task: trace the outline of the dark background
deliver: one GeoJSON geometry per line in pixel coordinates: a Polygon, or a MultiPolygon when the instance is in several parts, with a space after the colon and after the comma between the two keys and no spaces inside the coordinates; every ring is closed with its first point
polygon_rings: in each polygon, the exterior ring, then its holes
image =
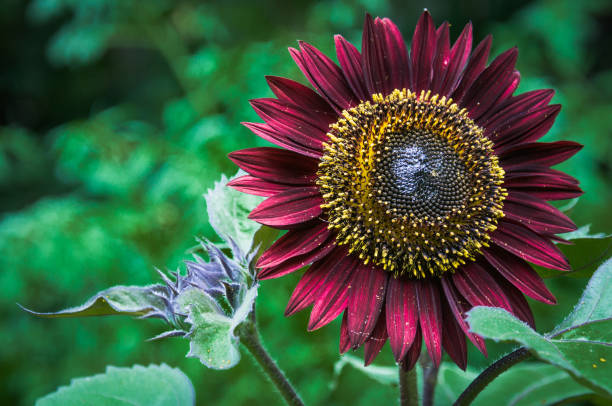
{"type": "MultiPolygon", "coordinates": [[[[122,366],[165,362],[186,372],[195,384],[199,404],[238,405],[273,405],[280,401],[247,357],[232,371],[207,371],[197,360],[184,358],[189,342],[179,339],[145,344],[144,340],[162,331],[162,323],[121,318],[69,320],[37,320],[18,310],[17,302],[45,312],[76,305],[98,291],[115,284],[145,284],[157,281],[154,268],[177,269],[195,243],[194,236],[216,238],[207,222],[203,194],[222,173],[233,174],[235,169],[225,155],[232,150],[266,144],[238,123],[258,120],[247,103],[250,98],[271,96],[264,79],[265,74],[287,76],[303,81],[285,49],[303,38],[329,54],[333,52],[333,34],[340,33],[359,45],[364,12],[393,18],[409,41],[419,14],[427,6],[437,23],[450,20],[453,40],[467,21],[473,20],[476,40],[493,33],[493,55],[518,44],[521,91],[549,87],[558,90],[554,100],[564,107],[546,140],[569,139],[586,145],[579,155],[559,168],[577,177],[586,193],[570,213],[578,225],[592,223],[594,231],[611,231],[612,164],[612,2],[603,0],[471,1],[267,1],[3,0],[0,16],[0,299],[0,399],[3,404],[26,405],[73,378],[102,372],[107,364],[122,366]]],[[[307,311],[286,320],[282,314],[297,275],[263,283],[256,306],[267,346],[310,404],[382,405],[395,401],[395,390],[365,378],[353,369],[343,373],[335,390],[329,389],[337,352],[339,321],[314,333],[306,333],[307,311]]],[[[534,304],[539,331],[548,331],[570,310],[586,284],[586,278],[549,278],[549,285],[560,301],[555,308],[534,304]]],[[[471,349],[470,366],[480,369],[510,347],[492,344],[488,360],[471,349]]],[[[393,362],[387,346],[376,363],[389,365],[393,362]]]]}

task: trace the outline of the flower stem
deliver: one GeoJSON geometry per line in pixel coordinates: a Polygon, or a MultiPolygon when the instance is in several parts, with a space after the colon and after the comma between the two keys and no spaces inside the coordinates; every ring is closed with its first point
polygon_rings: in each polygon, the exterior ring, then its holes
{"type": "Polygon", "coordinates": [[[400,403],[401,406],[418,406],[418,398],[417,381],[416,368],[412,368],[411,370],[405,370],[401,363],[398,367],[399,375],[400,403]]]}
{"type": "Polygon", "coordinates": [[[459,397],[454,404],[454,406],[466,406],[470,404],[484,388],[498,376],[514,365],[531,357],[531,353],[524,347],[521,347],[503,357],[488,367],[477,377],[470,384],[459,397]]]}
{"type": "Polygon", "coordinates": [[[303,402],[288,379],[281,370],[263,346],[255,322],[249,321],[240,326],[237,332],[240,338],[240,342],[246,347],[284,399],[287,404],[291,406],[304,406],[303,402]]]}
{"type": "Polygon", "coordinates": [[[428,358],[428,362],[423,367],[423,398],[422,402],[423,406],[433,406],[434,400],[435,386],[436,386],[439,367],[435,365],[428,358]]]}

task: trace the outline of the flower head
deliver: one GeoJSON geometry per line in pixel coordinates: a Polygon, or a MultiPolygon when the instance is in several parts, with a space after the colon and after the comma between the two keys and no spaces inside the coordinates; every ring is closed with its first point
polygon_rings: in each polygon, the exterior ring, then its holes
{"type": "Polygon", "coordinates": [[[340,338],[341,352],[364,345],[366,365],[371,362],[388,339],[396,360],[410,369],[417,360],[423,340],[434,363],[440,363],[443,348],[461,368],[467,366],[466,336],[485,354],[483,339],[469,331],[464,312],[477,305],[502,307],[533,326],[534,319],[523,294],[549,304],[556,300],[528,262],[552,269],[569,270],[568,262],[553,242],[560,239],[554,235],[576,229],[571,220],[545,201],[573,198],[583,193],[575,179],[550,167],[572,157],[582,146],[572,142],[536,142],[550,129],[561,107],[549,104],[554,91],[541,89],[513,96],[521,78],[515,67],[518,52],[515,47],[501,54],[486,66],[492,37],[488,36],[472,50],[472,26],[468,23],[451,47],[448,22],[436,28],[427,10],[418,21],[409,53],[399,29],[388,19],[366,17],[361,51],[339,35],[335,37],[338,65],[311,45],[300,41],[298,49],[289,49],[292,57],[315,90],[283,77],[266,78],[276,98],[252,100],[253,107],[265,123],[246,123],[255,134],[283,148],[251,148],[231,153],[230,158],[249,174],[230,182],[230,186],[247,193],[268,197],[251,213],[250,218],[268,226],[289,230],[258,260],[259,280],[279,277],[309,265],[288,303],[287,316],[313,304],[308,329],[318,329],[343,313],[340,338]]]}

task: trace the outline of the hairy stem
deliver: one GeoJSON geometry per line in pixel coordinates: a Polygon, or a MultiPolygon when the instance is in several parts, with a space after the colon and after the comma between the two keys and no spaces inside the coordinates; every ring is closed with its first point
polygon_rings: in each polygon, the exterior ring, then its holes
{"type": "Polygon", "coordinates": [[[436,386],[439,367],[433,364],[427,355],[425,355],[427,358],[427,362],[423,366],[423,400],[422,402],[423,406],[433,406],[434,399],[435,387],[436,386]]]}
{"type": "Polygon", "coordinates": [[[304,406],[303,402],[288,379],[268,353],[261,342],[260,336],[254,321],[250,321],[240,326],[237,332],[240,338],[240,342],[246,347],[284,399],[287,404],[293,406],[304,406]]]}
{"type": "Polygon", "coordinates": [[[456,406],[466,406],[470,404],[484,388],[498,376],[514,365],[531,357],[530,352],[525,347],[521,347],[503,357],[488,367],[467,387],[454,404],[456,406]]]}
{"type": "Polygon", "coordinates": [[[398,366],[399,376],[400,402],[400,406],[418,406],[418,398],[417,381],[416,368],[412,368],[411,370],[405,370],[401,364],[398,366]]]}

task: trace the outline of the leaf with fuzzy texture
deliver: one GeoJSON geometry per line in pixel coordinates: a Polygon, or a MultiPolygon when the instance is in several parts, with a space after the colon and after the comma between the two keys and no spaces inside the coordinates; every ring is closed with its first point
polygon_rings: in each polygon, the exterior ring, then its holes
{"type": "MultiPolygon", "coordinates": [[[[515,366],[498,377],[485,388],[471,404],[475,406],[484,406],[500,404],[500,399],[504,399],[505,405],[519,406],[550,405],[581,396],[592,394],[591,390],[577,383],[566,372],[548,364],[531,362],[515,366]]],[[[443,363],[439,371],[434,400],[436,406],[444,406],[452,404],[467,387],[477,375],[474,371],[463,371],[453,364],[443,363]]]]}
{"type": "Polygon", "coordinates": [[[177,368],[172,368],[165,364],[151,365],[147,367],[136,365],[130,368],[107,367],[106,372],[98,375],[73,379],[69,385],[60,387],[57,391],[37,400],[36,406],[70,406],[84,405],[107,406],[164,406],[195,405],[195,394],[193,386],[188,377],[177,368]]]}
{"type": "Polygon", "coordinates": [[[612,285],[612,259],[608,259],[598,270],[590,280],[581,298],[568,317],[564,320],[553,330],[553,335],[565,329],[588,322],[612,317],[612,296],[608,291],[612,285]]]}
{"type": "Polygon", "coordinates": [[[165,290],[163,285],[156,284],[143,287],[135,286],[115,286],[100,292],[93,296],[83,305],[55,312],[37,312],[24,308],[28,312],[36,316],[46,318],[62,318],[119,315],[148,316],[153,314],[164,315],[168,314],[166,305],[163,299],[159,294],[163,294],[165,290]]]}
{"type": "Polygon", "coordinates": [[[265,199],[261,197],[246,194],[233,189],[226,185],[229,181],[245,174],[243,171],[239,171],[236,175],[229,179],[224,174],[219,181],[215,183],[213,188],[208,190],[204,196],[206,200],[209,222],[217,234],[224,240],[238,248],[239,252],[234,249],[234,254],[239,256],[241,260],[245,259],[248,255],[257,245],[254,243],[256,234],[263,226],[248,218],[249,213],[260,203],[265,199]]]}
{"type": "Polygon", "coordinates": [[[496,341],[515,341],[528,348],[540,359],[566,371],[581,384],[585,385],[599,393],[612,397],[612,301],[607,293],[612,281],[612,259],[609,259],[595,272],[573,312],[550,334],[542,335],[503,309],[486,307],[476,307],[468,312],[468,321],[473,332],[496,341]]]}
{"type": "Polygon", "coordinates": [[[190,349],[187,357],[197,357],[205,366],[215,369],[228,369],[237,364],[240,359],[240,353],[238,348],[239,340],[234,334],[235,328],[246,320],[253,308],[254,301],[257,294],[257,285],[245,292],[240,306],[231,317],[226,316],[214,299],[201,290],[193,288],[183,291],[177,298],[177,302],[183,312],[187,314],[185,322],[191,325],[191,330],[185,335],[190,341],[190,349]]]}

